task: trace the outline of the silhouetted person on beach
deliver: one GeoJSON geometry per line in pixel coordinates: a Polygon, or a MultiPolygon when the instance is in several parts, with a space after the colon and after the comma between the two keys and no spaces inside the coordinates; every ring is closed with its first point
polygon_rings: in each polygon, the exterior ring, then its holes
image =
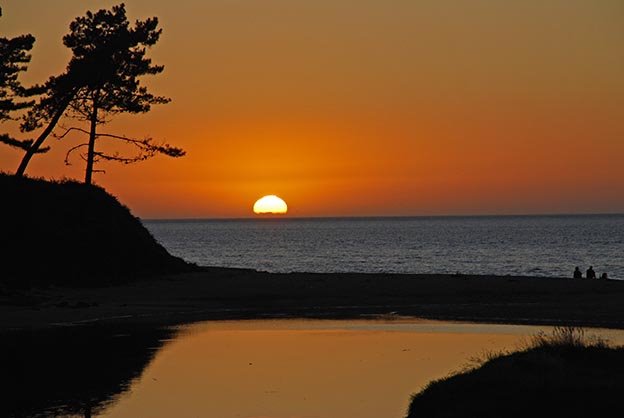
{"type": "Polygon", "coordinates": [[[594,279],[596,278],[596,274],[594,270],[593,271],[593,266],[590,266],[588,270],[586,272],[586,278],[589,279],[594,279]]]}
{"type": "Polygon", "coordinates": [[[573,276],[576,279],[582,278],[582,273],[579,268],[578,266],[577,266],[574,271],[573,276]]]}
{"type": "Polygon", "coordinates": [[[608,276],[606,272],[602,273],[602,274],[600,278],[602,279],[606,279],[604,280],[608,279],[608,276]]]}

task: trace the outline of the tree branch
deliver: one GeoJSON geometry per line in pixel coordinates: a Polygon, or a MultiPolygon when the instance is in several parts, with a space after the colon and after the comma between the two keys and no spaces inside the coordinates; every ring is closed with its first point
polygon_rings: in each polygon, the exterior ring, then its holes
{"type": "MultiPolygon", "coordinates": [[[[138,149],[138,154],[133,156],[124,156],[117,152],[110,154],[95,151],[94,156],[98,158],[93,161],[103,160],[106,161],[112,161],[124,164],[130,164],[146,160],[153,157],[157,154],[163,154],[175,158],[183,156],[187,153],[180,148],[174,147],[166,143],[156,144],[152,144],[152,138],[136,139],[125,136],[106,133],[97,133],[96,138],[100,137],[114,139],[122,141],[132,145],[138,149]]],[[[72,132],[78,132],[87,135],[91,134],[86,130],[79,127],[71,127],[67,128],[63,127],[64,131],[61,135],[55,135],[57,139],[61,140],[72,132]]],[[[71,154],[77,150],[88,145],[86,142],[73,147],[68,150],[65,157],[65,165],[71,165],[69,161],[71,154]]],[[[80,157],[84,160],[82,153],[80,157]]]]}
{"type": "MultiPolygon", "coordinates": [[[[24,140],[20,140],[13,138],[7,134],[0,134],[0,143],[3,143],[13,147],[28,151],[31,147],[34,141],[32,139],[24,140]]],[[[43,147],[35,151],[35,153],[45,153],[49,151],[50,147],[43,147]]]]}
{"type": "Polygon", "coordinates": [[[77,127],[73,127],[67,128],[61,126],[61,128],[65,130],[61,135],[53,134],[53,135],[56,139],[61,140],[67,136],[67,135],[73,131],[83,132],[81,133],[90,134],[85,130],[77,127]]]}
{"type": "Polygon", "coordinates": [[[64,161],[65,165],[67,165],[68,166],[72,164],[69,161],[70,155],[75,151],[80,148],[87,146],[89,145],[87,143],[83,143],[70,148],[67,152],[64,161]]]}

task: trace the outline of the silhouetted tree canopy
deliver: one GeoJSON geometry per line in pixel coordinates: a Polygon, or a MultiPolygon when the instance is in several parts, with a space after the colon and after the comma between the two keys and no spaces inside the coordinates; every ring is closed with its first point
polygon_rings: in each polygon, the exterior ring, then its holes
{"type": "Polygon", "coordinates": [[[142,21],[138,20],[133,25],[127,20],[124,3],[109,10],[103,9],[94,13],[89,11],[85,16],[76,18],[70,25],[70,31],[63,39],[63,44],[72,50],[72,57],[64,73],[49,79],[44,86],[45,93],[28,114],[22,125],[23,131],[32,131],[47,123],[47,127],[25,156],[17,174],[23,174],[28,162],[54,128],[63,114],[67,114],[76,120],[89,122],[89,129],[76,127],[66,128],[58,137],[63,138],[70,132],[88,133],[89,141],[73,147],[67,152],[66,163],[74,151],[87,149],[81,155],[86,162],[85,183],[91,183],[94,163],[99,160],[105,160],[129,163],[140,161],[158,154],[179,158],[186,153],[181,149],[167,144],[157,144],[151,138],[135,139],[120,135],[104,134],[97,132],[98,125],[108,122],[112,115],[119,113],[148,113],[152,105],[169,103],[170,99],[152,94],[140,83],[140,76],[160,74],[165,67],[152,64],[151,58],[146,57],[147,49],[157,42],[161,34],[156,17],[142,21]],[[135,147],[138,154],[129,157],[116,153],[109,154],[95,150],[95,141],[100,138],[122,141],[135,147]]]}
{"type": "Polygon", "coordinates": [[[86,118],[91,118],[95,99],[97,109],[102,112],[113,113],[125,112],[138,113],[149,111],[152,104],[168,103],[170,99],[150,94],[145,87],[140,85],[139,77],[145,75],[154,75],[162,72],[165,67],[152,64],[151,59],[146,57],[146,50],[157,42],[162,32],[158,27],[158,19],[154,17],[143,21],[137,21],[131,28],[126,16],[125,5],[113,6],[111,11],[102,9],[95,13],[87,12],[86,17],[79,17],[70,24],[70,33],[63,38],[63,43],[72,50],[73,55],[70,65],[70,72],[74,78],[74,83],[82,86],[71,106],[86,118]]]}
{"type": "MultiPolygon", "coordinates": [[[[28,34],[12,38],[0,37],[0,122],[4,122],[10,120],[15,120],[13,114],[18,111],[29,107],[33,105],[33,101],[24,99],[34,93],[31,89],[24,88],[18,79],[19,73],[27,70],[27,65],[31,59],[29,52],[32,49],[35,39],[32,35],[28,34]]],[[[33,140],[22,140],[16,139],[7,134],[0,134],[0,142],[4,143],[11,146],[23,149],[27,149],[32,145],[33,140]]],[[[45,152],[47,149],[42,149],[38,152],[45,152]]],[[[0,18],[2,15],[2,11],[0,7],[0,18]]]]}

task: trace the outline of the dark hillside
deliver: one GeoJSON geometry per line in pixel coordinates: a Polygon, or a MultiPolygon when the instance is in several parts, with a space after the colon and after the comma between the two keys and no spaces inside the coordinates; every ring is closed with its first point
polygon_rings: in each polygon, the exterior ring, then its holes
{"type": "Polygon", "coordinates": [[[0,174],[0,232],[2,236],[2,259],[0,269],[0,281],[10,285],[24,284],[32,281],[46,283],[82,285],[90,286],[110,281],[125,281],[140,276],[192,270],[191,266],[179,258],[171,256],[151,235],[136,217],[114,197],[101,188],[71,181],[52,182],[38,179],[18,178],[12,175],[0,174]]]}

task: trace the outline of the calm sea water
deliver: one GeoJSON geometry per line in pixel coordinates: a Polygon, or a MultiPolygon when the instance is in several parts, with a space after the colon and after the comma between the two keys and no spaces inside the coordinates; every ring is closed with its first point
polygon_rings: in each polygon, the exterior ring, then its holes
{"type": "Polygon", "coordinates": [[[173,254],[200,265],[249,268],[273,272],[382,272],[405,273],[448,273],[553,276],[570,277],[575,266],[580,266],[583,271],[591,264],[597,273],[607,272],[610,278],[624,279],[624,215],[584,215],[577,216],[428,217],[408,218],[338,218],[292,219],[196,220],[152,220],[143,222],[156,238],[173,254]]]}

